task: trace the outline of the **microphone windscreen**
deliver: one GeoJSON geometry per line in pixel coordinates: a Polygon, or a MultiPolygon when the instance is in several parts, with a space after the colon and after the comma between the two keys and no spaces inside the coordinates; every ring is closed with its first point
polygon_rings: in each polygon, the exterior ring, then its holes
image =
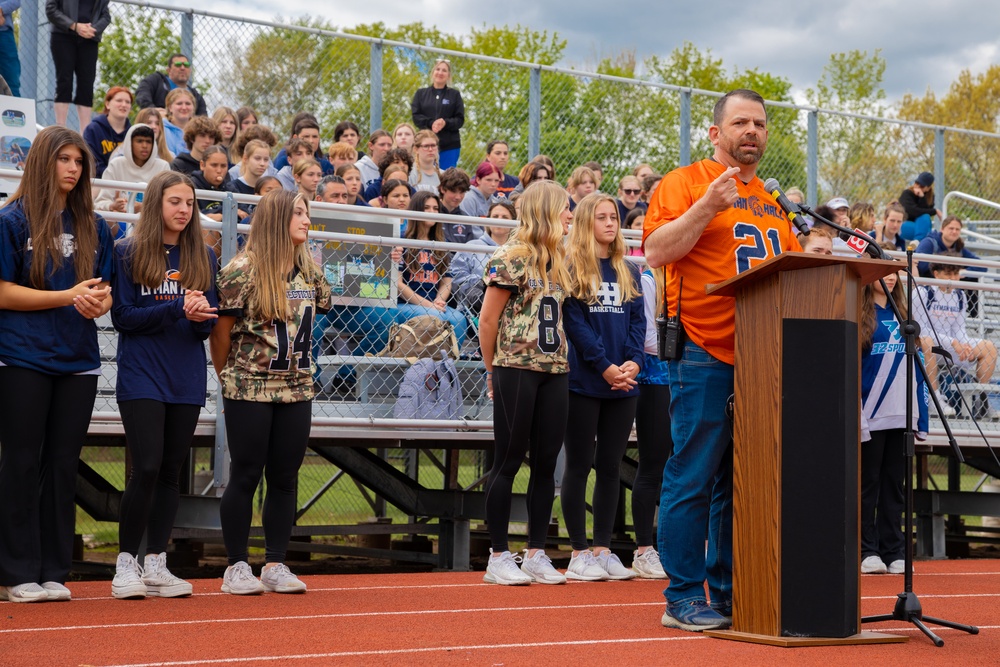
{"type": "Polygon", "coordinates": [[[773,178],[770,178],[765,181],[764,186],[765,190],[769,193],[772,193],[776,190],[780,189],[780,186],[777,180],[773,178]]]}

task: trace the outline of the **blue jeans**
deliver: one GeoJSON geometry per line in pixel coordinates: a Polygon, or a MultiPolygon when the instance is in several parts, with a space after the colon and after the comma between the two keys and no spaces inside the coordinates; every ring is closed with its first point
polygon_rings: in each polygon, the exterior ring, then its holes
{"type": "Polygon", "coordinates": [[[669,362],[671,432],[675,451],[665,466],[661,493],[657,547],[670,582],[664,594],[669,604],[705,598],[704,585],[707,580],[713,606],[723,606],[732,599],[732,441],[729,419],[725,415],[726,403],[734,388],[734,368],[719,361],[695,344],[687,341],[681,360],[669,362]],[[708,538],[707,555],[705,548],[706,533],[708,538]]]}
{"type": "Polygon", "coordinates": [[[920,216],[915,221],[904,221],[901,226],[899,235],[907,241],[920,241],[927,236],[932,228],[932,220],[929,215],[925,214],[920,216]]]}
{"type": "Polygon", "coordinates": [[[436,309],[412,304],[397,304],[396,323],[403,323],[414,317],[425,315],[432,315],[452,324],[459,348],[466,338],[467,322],[465,316],[455,308],[447,307],[443,312],[436,309]]]}
{"type": "Polygon", "coordinates": [[[19,59],[17,46],[12,29],[0,30],[0,73],[10,88],[13,96],[20,97],[20,85],[21,65],[19,59]]]}
{"type": "Polygon", "coordinates": [[[460,147],[439,152],[439,169],[443,171],[451,167],[457,167],[458,162],[460,155],[460,147]]]}
{"type": "Polygon", "coordinates": [[[388,331],[394,320],[395,314],[393,310],[385,307],[351,306],[334,306],[328,313],[317,315],[314,321],[313,332],[313,350],[315,356],[320,356],[324,352],[320,347],[323,334],[328,327],[332,327],[356,337],[361,337],[357,347],[354,351],[355,355],[375,354],[384,349],[388,341],[388,331]]]}

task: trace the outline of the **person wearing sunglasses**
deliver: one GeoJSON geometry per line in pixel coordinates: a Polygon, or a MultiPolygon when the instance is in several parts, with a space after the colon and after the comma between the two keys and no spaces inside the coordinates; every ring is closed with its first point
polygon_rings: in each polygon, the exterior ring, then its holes
{"type": "Polygon", "coordinates": [[[141,109],[149,107],[155,107],[164,115],[166,106],[165,102],[167,94],[175,88],[188,89],[195,99],[195,115],[207,115],[207,108],[203,97],[190,83],[192,68],[191,59],[186,55],[177,52],[169,57],[166,73],[156,72],[148,76],[141,81],[136,91],[136,105],[141,109]]]}
{"type": "Polygon", "coordinates": [[[632,175],[626,175],[619,181],[618,196],[616,201],[619,214],[619,220],[624,221],[627,217],[629,213],[637,207],[643,210],[647,209],[647,204],[640,201],[641,191],[641,186],[638,178],[632,175]]]}

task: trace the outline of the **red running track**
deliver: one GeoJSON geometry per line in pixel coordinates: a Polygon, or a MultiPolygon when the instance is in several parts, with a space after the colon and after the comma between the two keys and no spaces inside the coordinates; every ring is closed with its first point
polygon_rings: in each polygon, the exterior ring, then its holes
{"type": "MultiPolygon", "coordinates": [[[[572,583],[561,586],[504,587],[482,583],[481,572],[383,575],[337,575],[304,577],[310,591],[303,595],[232,596],[219,593],[220,580],[195,580],[191,599],[112,600],[108,581],[71,584],[73,602],[29,604],[0,603],[0,666],[218,665],[238,664],[311,666],[328,665],[511,665],[589,663],[612,665],[714,664],[719,665],[793,664],[818,665],[960,665],[964,667],[1000,664],[1000,560],[918,562],[914,585],[926,614],[981,626],[977,636],[940,628],[946,646],[937,649],[912,627],[893,621],[864,628],[910,635],[906,644],[785,649],[717,640],[660,626],[663,581],[572,583]]],[[[902,576],[862,576],[863,614],[888,613],[903,585],[902,576]]]]}

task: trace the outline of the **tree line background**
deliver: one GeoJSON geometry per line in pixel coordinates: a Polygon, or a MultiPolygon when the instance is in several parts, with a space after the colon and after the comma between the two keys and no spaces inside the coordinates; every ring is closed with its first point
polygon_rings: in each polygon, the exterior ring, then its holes
{"type": "MultiPolygon", "coordinates": [[[[371,87],[369,43],[317,33],[326,30],[408,43],[414,47],[383,47],[382,126],[390,131],[400,122],[411,122],[410,101],[415,90],[426,85],[436,55],[416,47],[433,47],[545,65],[560,64],[568,43],[557,35],[520,26],[472,27],[467,34],[451,34],[418,22],[391,28],[382,22],[341,28],[322,18],[300,18],[280,28],[196,15],[193,83],[207,99],[210,111],[219,105],[255,107],[260,119],[285,139],[293,114],[307,109],[318,117],[326,144],[337,121],[352,120],[367,132],[371,87]]],[[[605,168],[604,190],[612,193],[619,178],[643,161],[663,173],[679,165],[680,96],[676,92],[581,75],[542,71],[541,151],[554,159],[560,181],[585,160],[598,160],[605,168]]],[[[825,109],[996,133],[1000,106],[1000,65],[979,74],[964,70],[940,99],[931,91],[889,105],[882,85],[886,62],[878,50],[832,54],[815,85],[804,91],[809,105],[825,109]]],[[[881,206],[896,198],[918,172],[934,170],[934,132],[929,130],[821,112],[818,121],[818,202],[836,195],[881,206]]],[[[500,138],[510,142],[513,174],[527,159],[529,69],[452,57],[454,86],[462,92],[466,110],[461,166],[470,171],[483,158],[487,141],[500,138]]],[[[767,100],[792,103],[792,83],[786,78],[725,63],[707,50],[687,42],[664,57],[625,52],[599,61],[591,73],[714,91],[743,87],[755,89],[767,100]]],[[[180,48],[179,14],[143,7],[113,3],[114,21],[102,40],[98,86],[125,85],[133,89],[147,73],[164,69],[169,55],[180,48]]],[[[993,200],[1000,199],[1000,143],[998,139],[947,132],[945,157],[946,186],[993,200]]],[[[769,146],[758,173],[779,179],[785,188],[806,186],[806,111],[771,107],[769,146]]],[[[692,160],[712,153],[707,135],[714,97],[693,95],[691,112],[692,160]]],[[[966,216],[997,217],[970,207],[966,216]]]]}

